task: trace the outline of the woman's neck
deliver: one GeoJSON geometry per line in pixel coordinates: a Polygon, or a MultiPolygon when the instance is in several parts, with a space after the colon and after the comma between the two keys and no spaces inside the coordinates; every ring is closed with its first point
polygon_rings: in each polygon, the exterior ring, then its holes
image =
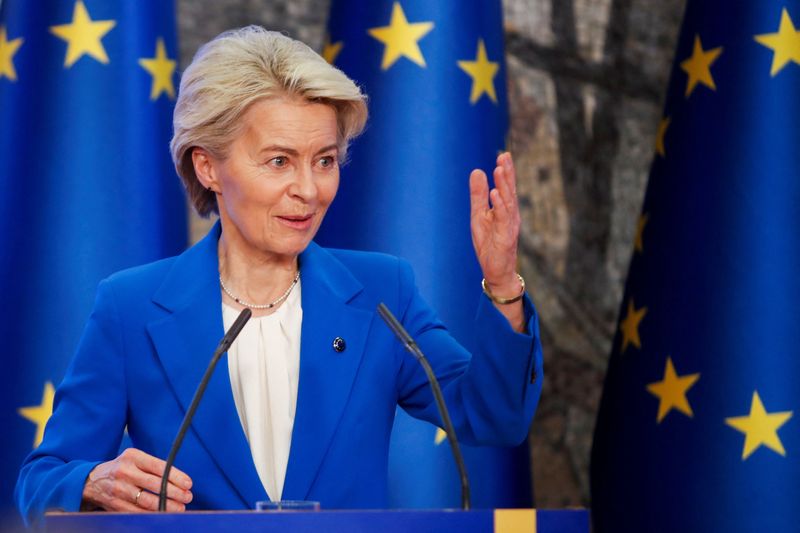
{"type": "MultiPolygon", "coordinates": [[[[218,242],[219,273],[228,291],[241,301],[259,305],[267,304],[281,297],[292,284],[298,271],[298,260],[296,256],[290,257],[264,253],[247,245],[240,236],[227,234],[224,229],[218,242]]],[[[223,291],[223,301],[237,309],[244,307],[223,291]]],[[[269,309],[253,309],[254,316],[261,316],[273,313],[279,305],[269,309]]]]}

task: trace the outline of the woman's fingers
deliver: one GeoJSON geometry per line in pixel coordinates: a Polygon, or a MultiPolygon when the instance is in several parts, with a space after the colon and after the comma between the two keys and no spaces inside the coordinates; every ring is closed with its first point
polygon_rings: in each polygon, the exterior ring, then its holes
{"type": "MultiPolygon", "coordinates": [[[[507,206],[510,205],[512,198],[512,194],[509,189],[507,182],[507,175],[506,170],[500,163],[493,171],[494,182],[495,188],[494,188],[503,199],[504,209],[507,209],[507,206]]],[[[496,204],[493,200],[493,206],[496,204]]]]}
{"type": "MultiPolygon", "coordinates": [[[[141,487],[156,493],[160,492],[161,482],[166,462],[160,459],[135,449],[137,453],[134,458],[134,462],[137,468],[137,480],[141,487]]],[[[191,478],[186,474],[174,466],[170,469],[167,496],[174,499],[188,503],[191,499],[191,494],[189,491],[192,485],[191,478]]]]}
{"type": "MultiPolygon", "coordinates": [[[[114,485],[104,508],[109,511],[132,512],[158,511],[158,495],[139,488],[132,484],[123,482],[119,482],[114,485]]],[[[180,512],[185,511],[185,504],[168,499],[167,502],[167,511],[172,512],[180,512]]]]}
{"type": "MultiPolygon", "coordinates": [[[[497,165],[493,171],[494,187],[502,197],[505,209],[514,209],[517,203],[516,196],[516,175],[510,153],[506,152],[497,157],[497,165]]],[[[471,206],[473,217],[476,211],[484,211],[490,208],[486,200],[490,193],[486,173],[476,168],[470,175],[470,188],[471,206]]],[[[494,208],[494,200],[491,207],[494,208]]]]}
{"type": "MultiPolygon", "coordinates": [[[[83,496],[84,500],[107,510],[131,511],[140,510],[158,510],[158,499],[165,462],[137,449],[131,448],[124,451],[114,460],[98,465],[90,474],[85,484],[83,496]]],[[[192,500],[192,495],[189,489],[192,484],[190,477],[174,467],[170,473],[167,489],[167,510],[176,512],[185,510],[185,504],[192,500]]]]}
{"type": "Polygon", "coordinates": [[[469,181],[470,193],[471,217],[475,217],[483,213],[489,208],[488,201],[488,180],[486,175],[482,170],[476,169],[471,172],[469,181]]]}
{"type": "Polygon", "coordinates": [[[491,201],[495,222],[504,222],[508,217],[508,208],[506,204],[506,201],[501,192],[496,187],[490,191],[489,197],[491,201]]]}
{"type": "MultiPolygon", "coordinates": [[[[156,475],[160,478],[163,474],[166,462],[158,458],[136,449],[131,448],[130,450],[134,453],[133,457],[134,463],[141,471],[156,475]]],[[[186,474],[177,468],[173,466],[170,471],[169,478],[169,482],[174,485],[188,490],[192,485],[191,478],[186,474]]]]}
{"type": "Polygon", "coordinates": [[[517,235],[520,217],[517,204],[515,182],[515,173],[511,159],[510,154],[504,153],[497,157],[497,166],[493,172],[495,187],[489,191],[488,179],[483,171],[476,169],[470,175],[471,223],[474,238],[480,239],[490,233],[501,234],[505,240],[510,232],[517,235]]]}
{"type": "Polygon", "coordinates": [[[505,170],[512,195],[516,197],[517,193],[516,188],[516,176],[515,167],[513,163],[513,159],[509,151],[500,156],[502,159],[501,165],[502,164],[505,170]]]}
{"type": "Polygon", "coordinates": [[[516,180],[514,167],[509,153],[504,153],[499,156],[497,160],[497,166],[494,171],[495,185],[496,189],[500,192],[504,202],[504,206],[508,213],[511,219],[517,219],[518,207],[516,192],[516,180]]]}
{"type": "MultiPolygon", "coordinates": [[[[503,243],[510,246],[508,239],[515,240],[518,232],[519,220],[517,201],[509,182],[509,173],[507,169],[501,165],[496,168],[493,173],[496,187],[490,191],[490,198],[492,203],[493,225],[493,231],[501,238],[503,243]]],[[[516,242],[512,243],[515,247],[516,242]]]]}
{"type": "Polygon", "coordinates": [[[483,171],[476,169],[471,172],[469,181],[470,193],[470,204],[471,208],[470,217],[470,223],[473,245],[480,256],[487,231],[486,227],[489,210],[489,197],[488,180],[486,175],[483,171]]]}
{"type": "MultiPolygon", "coordinates": [[[[140,494],[138,502],[138,506],[141,510],[154,511],[158,511],[159,499],[159,495],[156,493],[149,492],[145,490],[140,494]]],[[[166,510],[169,512],[181,512],[185,511],[185,504],[172,498],[168,498],[166,502],[166,510]]]]}
{"type": "MultiPolygon", "coordinates": [[[[161,488],[162,478],[166,462],[139,450],[131,449],[133,453],[133,462],[135,467],[130,473],[131,480],[139,487],[153,494],[155,501],[154,511],[157,507],[158,499],[161,488]]],[[[167,487],[167,498],[182,505],[188,503],[192,500],[192,495],[189,489],[192,484],[190,477],[173,466],[170,471],[167,487]]],[[[153,499],[143,493],[138,501],[142,506],[142,498],[149,502],[153,499]]]]}
{"type": "MultiPolygon", "coordinates": [[[[156,495],[156,501],[161,489],[161,477],[140,471],[131,474],[130,478],[134,485],[156,495]]],[[[192,494],[189,490],[185,490],[175,485],[172,481],[172,476],[170,476],[170,481],[167,485],[167,499],[185,504],[191,502],[192,498],[192,494]]]]}

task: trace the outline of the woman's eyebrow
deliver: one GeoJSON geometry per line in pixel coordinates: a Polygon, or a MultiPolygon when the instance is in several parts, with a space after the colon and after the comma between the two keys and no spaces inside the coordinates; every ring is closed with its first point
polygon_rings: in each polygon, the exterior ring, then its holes
{"type": "Polygon", "coordinates": [[[287,147],[278,145],[271,145],[261,149],[258,153],[273,152],[279,152],[286,153],[290,155],[298,155],[299,153],[298,151],[292,148],[287,147]]]}
{"type": "Polygon", "coordinates": [[[337,151],[338,154],[338,145],[336,144],[331,144],[318,150],[315,155],[319,155],[319,154],[333,150],[337,151]]]}
{"type": "MultiPolygon", "coordinates": [[[[295,156],[299,155],[299,152],[295,149],[289,147],[278,145],[270,145],[259,150],[259,153],[272,152],[279,152],[284,153],[295,156]]],[[[315,154],[316,155],[333,150],[336,150],[338,153],[338,145],[334,143],[326,146],[318,150],[315,154]]]]}

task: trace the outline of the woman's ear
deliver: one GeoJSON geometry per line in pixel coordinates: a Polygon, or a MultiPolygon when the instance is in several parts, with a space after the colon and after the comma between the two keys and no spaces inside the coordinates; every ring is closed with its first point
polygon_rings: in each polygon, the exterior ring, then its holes
{"type": "Polygon", "coordinates": [[[192,161],[197,178],[204,188],[215,192],[219,192],[219,187],[217,182],[213,156],[203,148],[197,147],[192,148],[192,161]]]}

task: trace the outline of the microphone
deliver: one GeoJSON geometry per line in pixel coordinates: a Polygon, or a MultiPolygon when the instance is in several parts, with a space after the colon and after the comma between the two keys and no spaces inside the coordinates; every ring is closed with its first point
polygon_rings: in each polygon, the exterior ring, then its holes
{"type": "Polygon", "coordinates": [[[186,433],[216,366],[220,358],[230,347],[252,315],[250,308],[244,308],[220,342],[214,353],[207,369],[200,382],[175,438],[166,461],[159,494],[159,512],[166,511],[167,487],[169,474],[186,433]]]}
{"type": "Polygon", "coordinates": [[[377,308],[378,312],[383,320],[408,351],[417,359],[425,371],[433,393],[456,464],[459,473],[461,485],[462,510],[469,510],[471,506],[470,499],[470,491],[466,468],[452,423],[437,379],[428,361],[414,340],[382,301],[377,308]]]}

